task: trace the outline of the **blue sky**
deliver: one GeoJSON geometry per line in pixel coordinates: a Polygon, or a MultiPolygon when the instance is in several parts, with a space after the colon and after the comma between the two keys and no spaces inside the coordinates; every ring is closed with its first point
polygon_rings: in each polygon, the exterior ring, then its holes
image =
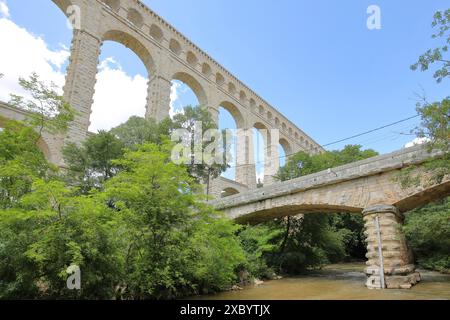
{"type": "MultiPolygon", "coordinates": [[[[278,1],[264,0],[145,0],[144,2],[295,123],[321,145],[405,118],[415,114],[415,93],[424,91],[430,100],[440,100],[449,94],[448,82],[437,85],[432,77],[432,71],[425,73],[411,71],[409,67],[427,49],[435,47],[437,42],[431,38],[432,30],[431,26],[432,16],[436,10],[448,8],[448,0],[419,1],[365,0],[338,1],[326,0],[282,0],[278,1]],[[367,7],[374,4],[381,8],[381,30],[370,30],[366,27],[367,7]]],[[[5,2],[9,8],[9,19],[32,34],[42,38],[50,50],[61,51],[61,45],[70,47],[71,31],[67,28],[64,16],[50,0],[10,0],[5,2]]],[[[384,153],[399,149],[414,138],[400,133],[407,133],[417,123],[417,119],[345,143],[357,143],[384,153]]],[[[106,43],[103,48],[101,60],[111,57],[115,59],[109,62],[109,69],[119,69],[141,85],[147,75],[140,60],[121,45],[106,43]]],[[[178,94],[178,105],[193,103],[195,96],[181,90],[178,94]]],[[[344,143],[329,147],[335,149],[343,147],[344,143]]]]}

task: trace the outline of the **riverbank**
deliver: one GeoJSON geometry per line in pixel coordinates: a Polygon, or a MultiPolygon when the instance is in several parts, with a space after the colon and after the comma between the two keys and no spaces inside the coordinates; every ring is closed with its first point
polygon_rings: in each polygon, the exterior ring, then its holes
{"type": "Polygon", "coordinates": [[[411,289],[407,290],[370,290],[365,287],[366,276],[363,272],[364,268],[364,263],[346,263],[326,266],[321,270],[315,271],[303,276],[285,278],[278,280],[273,280],[265,282],[261,285],[255,286],[249,286],[239,291],[235,291],[223,292],[218,294],[195,297],[191,299],[198,300],[386,300],[384,299],[393,300],[450,300],[450,275],[424,270],[419,270],[422,276],[422,281],[411,289]]]}

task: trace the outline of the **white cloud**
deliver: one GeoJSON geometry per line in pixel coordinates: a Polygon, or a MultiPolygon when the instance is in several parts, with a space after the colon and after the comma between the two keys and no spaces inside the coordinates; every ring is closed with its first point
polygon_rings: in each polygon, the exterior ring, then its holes
{"type": "Polygon", "coordinates": [[[10,97],[10,93],[14,93],[24,95],[24,92],[18,84],[19,77],[27,78],[32,72],[36,72],[46,82],[54,82],[58,87],[62,88],[64,84],[65,78],[62,68],[70,55],[69,51],[64,48],[54,51],[49,49],[47,45],[42,38],[33,35],[25,29],[20,27],[10,20],[6,18],[0,18],[0,43],[5,44],[0,51],[0,73],[4,73],[4,77],[0,79],[0,100],[9,101],[10,97]]]}
{"type": "MultiPolygon", "coordinates": [[[[65,72],[63,68],[70,55],[70,51],[62,45],[59,50],[51,50],[42,38],[34,35],[7,18],[0,18],[0,43],[6,44],[0,51],[0,73],[4,73],[4,77],[0,79],[0,100],[7,102],[10,98],[11,93],[28,96],[18,84],[19,77],[27,78],[32,72],[36,72],[45,83],[53,82],[59,87],[61,94],[65,81],[65,72]]],[[[147,79],[140,75],[132,77],[126,74],[114,59],[110,57],[102,61],[99,68],[95,90],[94,103],[92,107],[91,123],[90,130],[109,129],[124,122],[132,115],[144,116],[147,93],[147,79]]],[[[5,3],[0,0],[0,9],[3,14],[8,11],[5,3]]]]}
{"type": "Polygon", "coordinates": [[[148,79],[138,74],[133,77],[126,74],[118,63],[111,56],[100,62],[99,71],[97,75],[97,82],[95,88],[94,102],[92,108],[91,122],[90,131],[96,132],[101,129],[108,130],[127,121],[130,116],[139,116],[144,117],[146,111],[147,85],[148,79]]]}
{"type": "Polygon", "coordinates": [[[10,14],[9,13],[9,9],[7,5],[6,1],[2,0],[0,0],[0,17],[4,17],[9,18],[10,14]]]}
{"type": "Polygon", "coordinates": [[[171,118],[178,112],[174,110],[176,110],[178,109],[179,95],[179,91],[181,88],[181,84],[178,82],[172,82],[170,96],[170,109],[169,114],[171,118]]]}
{"type": "Polygon", "coordinates": [[[423,138],[416,138],[410,142],[409,142],[403,147],[407,148],[412,147],[418,145],[424,144],[430,141],[430,139],[425,137],[423,138]]]}

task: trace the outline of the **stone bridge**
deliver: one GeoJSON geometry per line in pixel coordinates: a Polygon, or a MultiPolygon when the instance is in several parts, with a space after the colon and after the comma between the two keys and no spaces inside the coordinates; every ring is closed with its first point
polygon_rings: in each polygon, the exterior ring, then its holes
{"type": "Polygon", "coordinates": [[[415,271],[412,256],[399,226],[402,224],[405,212],[433,201],[450,195],[450,180],[447,176],[440,184],[432,184],[420,164],[428,159],[439,156],[439,151],[430,152],[421,145],[388,154],[368,159],[288,181],[274,184],[270,186],[225,198],[212,201],[211,204],[239,223],[256,223],[286,216],[317,212],[328,213],[359,213],[364,215],[367,240],[368,258],[366,272],[369,277],[366,285],[371,288],[380,288],[383,284],[388,288],[408,288],[421,279],[415,271]],[[410,166],[414,168],[411,174],[419,174],[422,178],[418,186],[403,188],[398,181],[399,170],[410,166]],[[379,271],[382,264],[384,272],[379,271]],[[381,264],[380,259],[384,260],[381,264]]]}

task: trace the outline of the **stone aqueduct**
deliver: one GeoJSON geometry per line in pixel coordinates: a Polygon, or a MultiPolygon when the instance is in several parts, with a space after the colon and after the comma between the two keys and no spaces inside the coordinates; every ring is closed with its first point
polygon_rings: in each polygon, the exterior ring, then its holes
{"type": "Polygon", "coordinates": [[[353,163],[284,182],[275,183],[269,186],[221,199],[214,200],[212,204],[231,218],[242,223],[256,223],[276,218],[316,212],[327,213],[340,213],[345,212],[363,214],[365,223],[365,233],[367,237],[367,265],[366,272],[368,276],[367,287],[372,288],[380,288],[382,281],[380,275],[380,266],[383,265],[384,286],[388,288],[409,288],[420,280],[420,276],[415,270],[413,258],[400,227],[403,223],[404,213],[433,201],[450,195],[450,177],[448,176],[438,183],[429,178],[421,165],[428,159],[440,156],[439,152],[429,152],[423,145],[353,163]],[[421,178],[420,184],[407,187],[402,187],[397,177],[399,170],[408,167],[412,168],[411,174],[421,178]],[[381,264],[380,257],[384,260],[381,264]]]}
{"type": "MultiPolygon", "coordinates": [[[[251,130],[238,138],[237,162],[246,164],[236,167],[236,182],[221,177],[213,183],[211,193],[217,196],[224,190],[233,196],[212,201],[214,206],[239,222],[253,222],[310,212],[344,212],[363,213],[368,241],[367,284],[368,288],[380,288],[383,281],[386,288],[408,288],[420,280],[404,237],[399,228],[404,218],[403,213],[427,202],[450,195],[450,180],[448,176],[438,185],[423,183],[419,186],[407,189],[401,188],[395,178],[396,172],[405,167],[414,165],[419,172],[425,160],[439,154],[430,154],[423,148],[417,147],[331,169],[327,171],[277,184],[272,177],[279,167],[278,144],[282,145],[287,155],[303,150],[310,153],[322,152],[322,148],[302,131],[169,24],[138,0],[51,0],[66,14],[70,14],[70,6],[75,5],[81,10],[80,28],[74,29],[70,60],[64,90],[64,98],[77,110],[78,114],[66,137],[55,136],[44,133],[40,145],[47,158],[55,164],[63,165],[61,151],[64,141],[81,142],[87,137],[100,51],[103,42],[109,40],[121,43],[136,53],[147,68],[149,76],[146,115],[160,121],[169,115],[170,88],[172,80],[181,80],[192,88],[201,103],[218,122],[219,106],[227,109],[234,118],[239,129],[259,129],[265,132],[266,151],[265,162],[270,164],[271,169],[265,172],[265,188],[256,189],[256,182],[251,130]]],[[[0,122],[6,119],[25,120],[27,113],[0,102],[0,122]]]]}
{"type": "MultiPolygon", "coordinates": [[[[224,178],[211,185],[214,191],[219,192],[217,185],[223,185],[236,191],[256,188],[256,182],[253,150],[252,127],[260,130],[266,143],[265,152],[265,163],[271,165],[265,172],[265,184],[273,183],[273,175],[279,167],[279,143],[284,148],[286,155],[302,150],[312,153],[322,152],[322,147],[274,108],[168,23],[138,0],[52,0],[63,12],[71,17],[73,6],[77,6],[81,11],[79,27],[74,29],[70,60],[64,90],[64,97],[79,113],[68,135],[69,141],[78,142],[85,140],[88,130],[100,51],[103,41],[114,41],[122,44],[130,49],[141,59],[147,70],[149,78],[146,108],[146,116],[161,120],[169,115],[171,80],[180,80],[189,86],[195,93],[201,105],[209,110],[215,120],[218,121],[220,106],[230,112],[236,123],[237,129],[249,129],[242,137],[238,137],[237,150],[236,185],[224,178]],[[276,134],[271,134],[271,129],[280,129],[276,134]]],[[[57,159],[58,145],[52,152],[57,159]]],[[[60,158],[56,160],[62,162],[60,158]]]]}

